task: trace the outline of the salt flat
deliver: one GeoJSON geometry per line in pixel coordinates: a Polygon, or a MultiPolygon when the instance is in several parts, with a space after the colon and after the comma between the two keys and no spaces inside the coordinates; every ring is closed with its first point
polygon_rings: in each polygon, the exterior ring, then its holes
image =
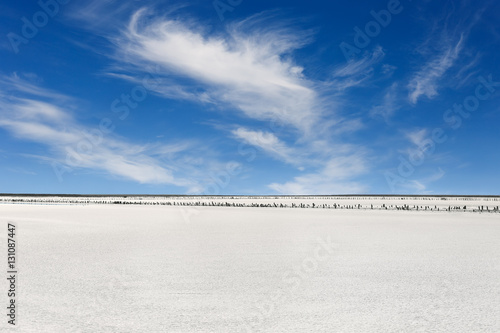
{"type": "MultiPolygon", "coordinates": [[[[4,226],[9,222],[17,224],[19,275],[19,332],[364,332],[500,332],[500,213],[424,211],[223,207],[190,207],[145,205],[74,205],[10,204],[0,204],[0,220],[4,226]]],[[[6,229],[0,236],[6,254],[6,229]]],[[[8,327],[3,319],[1,329],[8,327]]]]}

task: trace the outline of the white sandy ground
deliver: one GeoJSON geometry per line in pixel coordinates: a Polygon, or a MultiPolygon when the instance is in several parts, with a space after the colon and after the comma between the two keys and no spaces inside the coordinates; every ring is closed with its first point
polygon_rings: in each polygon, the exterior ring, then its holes
{"type": "MultiPolygon", "coordinates": [[[[354,333],[429,332],[500,332],[500,213],[399,211],[206,207],[192,207],[186,220],[185,208],[172,206],[0,204],[0,236],[6,268],[7,222],[14,222],[17,226],[18,261],[19,265],[18,332],[330,332],[354,333]]],[[[7,304],[7,282],[3,279],[0,303],[5,310],[7,304]]],[[[8,331],[7,318],[3,315],[0,330],[8,331]]]]}

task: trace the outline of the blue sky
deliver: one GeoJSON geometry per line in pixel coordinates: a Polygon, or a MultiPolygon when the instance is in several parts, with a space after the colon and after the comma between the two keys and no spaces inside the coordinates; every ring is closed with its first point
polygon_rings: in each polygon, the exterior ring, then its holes
{"type": "Polygon", "coordinates": [[[497,61],[500,48],[500,3],[493,1],[356,1],[352,2],[223,0],[217,1],[55,1],[12,1],[0,4],[0,192],[31,193],[294,194],[400,193],[415,194],[499,194],[500,69],[497,61]]]}

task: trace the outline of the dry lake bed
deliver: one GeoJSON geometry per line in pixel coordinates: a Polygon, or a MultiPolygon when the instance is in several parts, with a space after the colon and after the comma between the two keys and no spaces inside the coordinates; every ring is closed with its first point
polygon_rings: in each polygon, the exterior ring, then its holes
{"type": "Polygon", "coordinates": [[[500,213],[495,209],[500,203],[500,198],[378,198],[374,197],[226,198],[130,198],[21,198],[3,197],[0,202],[1,240],[3,256],[3,274],[8,278],[8,238],[15,239],[15,328],[8,323],[10,282],[4,277],[0,300],[4,313],[0,330],[24,332],[335,332],[341,333],[458,332],[500,332],[500,213]],[[15,235],[9,237],[8,224],[15,226],[15,235]]]}

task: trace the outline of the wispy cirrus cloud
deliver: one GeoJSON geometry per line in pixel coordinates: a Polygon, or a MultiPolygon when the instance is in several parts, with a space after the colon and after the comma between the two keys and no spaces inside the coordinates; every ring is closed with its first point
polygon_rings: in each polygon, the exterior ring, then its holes
{"type": "Polygon", "coordinates": [[[299,163],[298,159],[294,155],[294,149],[287,146],[285,142],[282,141],[272,133],[258,130],[252,130],[240,127],[232,131],[232,134],[238,139],[250,145],[260,148],[273,157],[277,159],[285,161],[286,163],[295,164],[299,163]]]}
{"type": "Polygon", "coordinates": [[[381,104],[372,107],[370,111],[370,115],[375,117],[379,116],[385,119],[386,121],[401,107],[398,94],[399,92],[399,86],[397,82],[395,82],[388,88],[386,90],[381,104]]]}
{"type": "MultiPolygon", "coordinates": [[[[161,67],[160,78],[175,76],[177,91],[185,91],[181,95],[193,95],[192,91],[203,89],[203,99],[212,101],[229,110],[236,110],[251,118],[261,120],[277,119],[305,132],[309,131],[322,115],[321,105],[317,105],[317,95],[313,83],[302,75],[303,68],[295,64],[289,54],[305,45],[310,37],[310,32],[296,31],[284,24],[260,25],[267,18],[262,15],[257,15],[229,26],[224,33],[217,35],[209,34],[197,23],[161,17],[149,17],[146,8],[134,13],[127,28],[118,40],[117,53],[120,59],[125,59],[128,66],[141,67],[145,64],[154,64],[161,67]]],[[[157,91],[161,93],[166,85],[161,84],[157,91]]],[[[167,93],[167,97],[173,98],[176,94],[167,93]]]]}
{"type": "Polygon", "coordinates": [[[342,121],[336,110],[340,96],[350,88],[362,85],[372,78],[375,66],[379,65],[385,54],[381,47],[377,47],[371,52],[367,52],[361,59],[336,66],[329,78],[323,81],[307,77],[302,66],[294,61],[293,53],[308,44],[313,38],[311,30],[296,29],[291,22],[277,18],[275,13],[262,13],[228,25],[223,32],[210,33],[196,20],[184,18],[149,15],[150,9],[141,9],[132,14],[129,25],[112,39],[116,46],[115,60],[118,68],[123,67],[129,74],[108,72],[113,76],[132,81],[140,82],[132,73],[140,73],[146,67],[155,67],[155,91],[166,98],[194,100],[211,104],[227,112],[237,112],[248,118],[266,121],[278,121],[300,130],[304,134],[316,133],[329,126],[342,121]],[[335,116],[337,122],[324,121],[335,116]]]}
{"type": "Polygon", "coordinates": [[[405,134],[406,138],[413,144],[418,147],[422,146],[422,145],[429,134],[429,130],[424,128],[425,129],[420,129],[411,131],[407,131],[405,134]]]}
{"type": "Polygon", "coordinates": [[[337,91],[343,92],[347,89],[365,84],[374,76],[375,66],[379,65],[385,55],[385,54],[381,46],[376,46],[372,52],[365,52],[364,56],[356,60],[351,60],[345,64],[336,67],[333,72],[331,79],[327,82],[328,86],[337,91]]]}
{"type": "Polygon", "coordinates": [[[482,6],[477,10],[471,11],[467,1],[457,3],[449,2],[442,8],[447,11],[446,15],[439,21],[434,22],[433,28],[426,41],[417,48],[427,59],[425,62],[411,78],[408,84],[408,99],[411,104],[416,104],[421,97],[424,96],[431,99],[438,95],[440,87],[447,74],[454,66],[461,65],[454,78],[460,82],[444,83],[447,86],[454,86],[464,84],[468,78],[466,74],[470,77],[471,73],[467,73],[477,62],[477,54],[468,52],[465,45],[470,34],[475,25],[480,21],[482,14],[488,9],[488,4],[482,6]],[[461,61],[461,57],[470,59],[468,62],[461,61]]]}
{"type": "MultiPolygon", "coordinates": [[[[313,174],[322,174],[324,167],[334,165],[338,158],[339,165],[348,167],[346,163],[340,163],[348,156],[354,156],[361,148],[354,145],[344,145],[340,137],[363,128],[361,118],[342,115],[342,108],[349,98],[349,88],[367,85],[374,76],[376,66],[380,66],[385,54],[381,47],[376,47],[358,60],[335,66],[326,79],[322,80],[308,76],[301,65],[296,60],[295,53],[313,40],[312,30],[302,29],[292,20],[285,20],[274,12],[265,12],[227,25],[217,32],[211,31],[201,22],[189,16],[178,16],[172,11],[160,16],[152,8],[132,9],[127,27],[102,34],[111,41],[115,52],[110,57],[115,63],[106,71],[107,75],[137,83],[149,69],[154,68],[154,93],[164,98],[194,101],[205,104],[210,108],[240,116],[242,123],[248,119],[261,121],[264,126],[253,130],[249,124],[232,126],[231,137],[246,144],[259,148],[270,156],[313,174]],[[268,132],[268,122],[284,125],[276,132],[268,132]],[[349,147],[349,151],[326,153],[330,147],[349,147]]],[[[318,182],[319,187],[334,179],[331,171],[324,183],[318,182]]],[[[96,13],[91,11],[87,17],[92,17],[96,13]]],[[[357,155],[357,159],[363,159],[365,155],[357,155]]],[[[346,176],[343,184],[350,184],[346,176]]],[[[358,173],[352,173],[352,178],[357,177],[358,173]]]]}
{"type": "Polygon", "coordinates": [[[0,97],[0,127],[8,131],[19,140],[35,142],[48,147],[46,155],[38,157],[50,162],[60,171],[65,172],[69,170],[82,169],[105,172],[109,175],[145,184],[172,185],[185,188],[187,192],[199,191],[204,180],[204,173],[199,173],[194,176],[185,174],[184,171],[207,166],[207,173],[215,161],[207,161],[198,153],[198,161],[189,160],[190,153],[194,153],[192,143],[181,141],[165,144],[139,144],[110,133],[103,133],[99,128],[81,124],[73,115],[74,111],[72,103],[61,103],[60,96],[64,97],[63,101],[72,101],[70,97],[39,87],[16,76],[7,77],[1,76],[0,83],[3,91],[11,93],[0,97]],[[14,80],[17,84],[11,85],[14,80]]]}
{"type": "Polygon", "coordinates": [[[385,55],[385,54],[381,46],[377,46],[372,53],[367,53],[362,57],[356,60],[351,60],[347,62],[347,64],[337,67],[333,72],[333,77],[345,77],[360,76],[365,76],[373,72],[373,66],[381,61],[385,55]]]}
{"type": "Polygon", "coordinates": [[[433,171],[428,175],[422,178],[414,179],[409,179],[405,182],[399,183],[395,186],[395,192],[402,191],[402,193],[407,193],[409,192],[419,194],[430,194],[435,193],[428,188],[432,183],[436,182],[443,178],[446,174],[445,170],[439,168],[433,171]]]}
{"type": "Polygon", "coordinates": [[[58,100],[62,102],[67,102],[69,98],[63,94],[58,93],[42,87],[40,84],[42,80],[36,74],[28,73],[19,74],[15,72],[10,75],[0,75],[0,86],[3,88],[0,92],[0,97],[6,98],[9,97],[14,97],[21,94],[26,94],[44,99],[49,99],[58,100]],[[8,91],[8,95],[4,94],[8,91]]]}
{"type": "Polygon", "coordinates": [[[352,179],[365,173],[369,169],[365,157],[360,153],[343,156],[338,156],[329,160],[315,172],[309,173],[292,178],[294,179],[285,183],[273,183],[268,186],[279,193],[286,194],[336,194],[343,193],[347,194],[352,193],[366,193],[368,190],[368,186],[359,182],[353,181],[352,179]]]}
{"type": "Polygon", "coordinates": [[[413,76],[408,85],[409,93],[408,97],[410,102],[413,104],[417,103],[421,96],[425,96],[428,98],[432,98],[438,95],[438,82],[449,69],[454,65],[460,54],[464,46],[464,37],[462,34],[457,42],[448,41],[444,46],[442,51],[428,62],[413,76]]]}
{"type": "MultiPolygon", "coordinates": [[[[359,130],[362,126],[358,119],[346,120],[336,113],[337,99],[350,88],[364,84],[373,76],[374,69],[384,57],[383,49],[379,46],[359,60],[335,67],[331,77],[325,82],[306,77],[301,66],[294,61],[293,53],[308,43],[312,38],[310,31],[300,31],[278,20],[270,21],[267,14],[256,15],[228,26],[224,32],[217,34],[208,34],[196,21],[150,16],[145,8],[134,13],[126,30],[122,31],[117,44],[117,59],[127,59],[123,66],[131,66],[136,69],[155,65],[159,84],[154,91],[167,98],[198,100],[204,103],[209,103],[226,112],[237,112],[244,117],[256,120],[277,122],[289,128],[277,133],[240,126],[231,132],[235,139],[259,148],[274,158],[295,166],[302,170],[307,166],[312,169],[323,169],[317,175],[310,173],[308,177],[284,184],[272,184],[271,188],[281,193],[289,190],[296,194],[297,186],[314,193],[313,186],[326,187],[334,183],[333,191],[349,192],[347,177],[356,177],[359,173],[347,173],[341,186],[334,174],[341,171],[342,167],[353,168],[344,161],[352,155],[329,155],[317,148],[319,143],[346,132],[359,130]],[[295,141],[291,145],[279,137],[285,133],[290,134],[293,129],[298,130],[295,141]],[[326,176],[323,181],[314,180],[326,176]]],[[[351,192],[358,192],[361,188],[357,183],[351,192]]],[[[357,154],[356,161],[360,162],[364,157],[357,154]]]]}

